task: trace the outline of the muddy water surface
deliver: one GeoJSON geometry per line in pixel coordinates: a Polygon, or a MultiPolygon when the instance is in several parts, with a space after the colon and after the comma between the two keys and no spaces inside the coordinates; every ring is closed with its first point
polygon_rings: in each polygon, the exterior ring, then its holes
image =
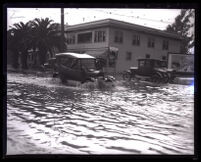
{"type": "Polygon", "coordinates": [[[85,85],[70,86],[62,85],[58,79],[39,77],[28,75],[10,73],[7,77],[7,154],[104,154],[194,154],[194,103],[193,86],[168,84],[159,86],[146,83],[141,83],[137,84],[118,81],[114,87],[101,90],[85,85]]]}

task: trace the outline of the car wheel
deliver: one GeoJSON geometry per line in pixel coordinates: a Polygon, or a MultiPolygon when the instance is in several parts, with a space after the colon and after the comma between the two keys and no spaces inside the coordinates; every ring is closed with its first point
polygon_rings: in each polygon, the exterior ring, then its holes
{"type": "Polygon", "coordinates": [[[131,74],[127,72],[126,71],[123,75],[123,80],[130,81],[131,79],[131,74]]]}
{"type": "Polygon", "coordinates": [[[157,73],[153,74],[153,76],[151,77],[151,81],[155,83],[160,83],[161,81],[161,76],[157,73]]]}
{"type": "Polygon", "coordinates": [[[174,73],[170,73],[169,80],[170,83],[173,83],[176,76],[175,77],[174,73]]]}
{"type": "Polygon", "coordinates": [[[162,80],[164,83],[168,83],[169,82],[169,78],[168,74],[164,73],[163,72],[163,76],[162,80]]]}

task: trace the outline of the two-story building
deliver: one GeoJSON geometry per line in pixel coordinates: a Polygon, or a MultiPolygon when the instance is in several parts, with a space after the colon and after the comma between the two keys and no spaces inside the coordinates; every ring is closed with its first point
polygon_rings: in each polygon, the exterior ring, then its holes
{"type": "Polygon", "coordinates": [[[113,72],[121,72],[127,69],[132,66],[137,66],[137,59],[142,58],[154,58],[163,60],[167,60],[167,56],[168,52],[176,53],[180,53],[181,43],[181,38],[177,35],[169,33],[164,31],[146,27],[130,23],[120,21],[112,19],[106,19],[92,22],[69,26],[65,30],[65,35],[67,39],[67,51],[83,53],[87,53],[96,57],[101,57],[105,59],[107,63],[106,66],[106,71],[113,72]],[[115,60],[113,63],[109,60],[115,60]],[[115,54],[114,58],[112,54],[115,54]]]}

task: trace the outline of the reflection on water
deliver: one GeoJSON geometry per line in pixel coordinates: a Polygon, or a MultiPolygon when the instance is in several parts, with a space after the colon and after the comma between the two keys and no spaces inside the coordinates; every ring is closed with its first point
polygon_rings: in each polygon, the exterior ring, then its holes
{"type": "Polygon", "coordinates": [[[28,76],[12,74],[8,74],[7,93],[7,154],[45,154],[49,153],[54,154],[194,154],[194,129],[193,118],[194,96],[192,91],[192,87],[181,85],[164,85],[158,86],[145,83],[129,83],[117,82],[116,86],[107,90],[89,89],[78,86],[73,87],[61,85],[57,79],[28,76]]]}

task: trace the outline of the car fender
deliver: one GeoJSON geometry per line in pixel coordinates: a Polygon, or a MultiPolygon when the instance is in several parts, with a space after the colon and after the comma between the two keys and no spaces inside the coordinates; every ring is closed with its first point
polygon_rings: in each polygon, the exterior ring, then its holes
{"type": "Polygon", "coordinates": [[[161,78],[163,78],[163,73],[161,71],[157,71],[156,74],[161,78]]]}
{"type": "Polygon", "coordinates": [[[126,70],[122,72],[122,74],[126,74],[127,73],[131,74],[130,68],[129,70],[126,70]]]}

